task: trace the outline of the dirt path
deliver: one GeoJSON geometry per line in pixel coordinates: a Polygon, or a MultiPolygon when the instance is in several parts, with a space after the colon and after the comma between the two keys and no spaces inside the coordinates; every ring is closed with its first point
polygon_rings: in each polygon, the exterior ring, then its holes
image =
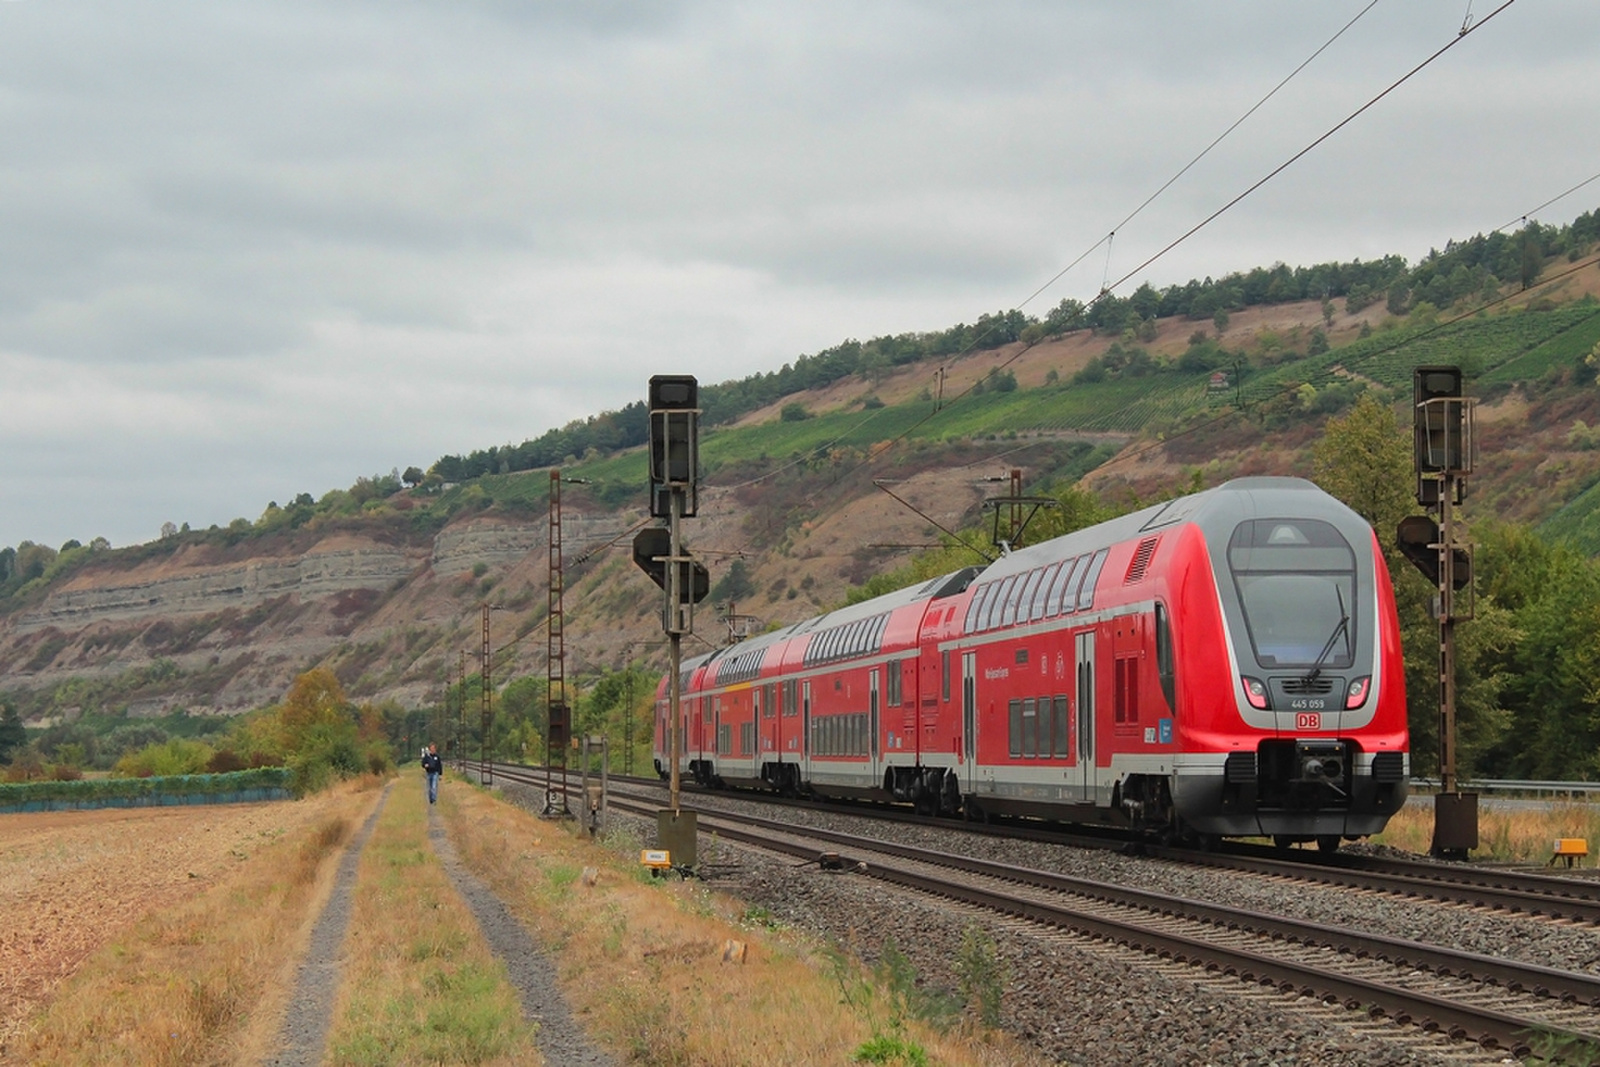
{"type": "Polygon", "coordinates": [[[277,1042],[278,1051],[263,1062],[270,1067],[314,1067],[322,1061],[340,977],[339,958],[350,916],[352,891],[355,884],[360,856],[393,787],[392,781],[366,820],[350,842],[341,860],[331,895],[312,932],[310,945],[297,971],[295,985],[277,1042]]]}
{"type": "Polygon", "coordinates": [[[454,886],[471,909],[492,951],[507,964],[510,979],[521,997],[524,1018],[538,1024],[536,1041],[546,1063],[563,1067],[615,1067],[616,1060],[594,1046],[575,1021],[559,987],[557,971],[553,961],[533,941],[525,928],[512,916],[498,896],[461,863],[445,833],[436,808],[430,805],[428,832],[432,844],[454,886]]]}

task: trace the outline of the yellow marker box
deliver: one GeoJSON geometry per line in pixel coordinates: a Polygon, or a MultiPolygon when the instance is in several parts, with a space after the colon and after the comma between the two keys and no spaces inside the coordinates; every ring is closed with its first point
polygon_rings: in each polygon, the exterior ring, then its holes
{"type": "Polygon", "coordinates": [[[669,850],[655,849],[645,849],[640,852],[640,861],[643,866],[654,870],[671,869],[671,858],[669,850]]]}

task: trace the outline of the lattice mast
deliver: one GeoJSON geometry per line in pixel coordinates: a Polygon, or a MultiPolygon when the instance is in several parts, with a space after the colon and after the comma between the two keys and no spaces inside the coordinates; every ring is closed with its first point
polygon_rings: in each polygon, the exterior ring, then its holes
{"type": "Polygon", "coordinates": [[[570,714],[566,699],[564,661],[564,574],[562,553],[561,474],[559,468],[550,471],[549,500],[549,560],[547,646],[547,703],[548,713],[546,814],[566,814],[566,753],[570,729],[570,714]],[[560,774],[559,790],[553,781],[557,768],[560,774]]]}
{"type": "Polygon", "coordinates": [[[491,606],[486,603],[482,606],[481,664],[481,703],[480,782],[485,785],[492,785],[492,770],[489,751],[491,741],[492,709],[491,659],[492,653],[490,626],[491,606]]]}

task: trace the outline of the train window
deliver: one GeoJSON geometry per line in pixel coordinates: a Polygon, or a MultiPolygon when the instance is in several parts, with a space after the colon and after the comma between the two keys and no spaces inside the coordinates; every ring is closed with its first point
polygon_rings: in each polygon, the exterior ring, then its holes
{"type": "Polygon", "coordinates": [[[1028,621],[1037,621],[1045,616],[1049,601],[1048,594],[1061,568],[1062,564],[1058,562],[1050,565],[1042,571],[1040,580],[1037,584],[1028,612],[1028,621]]]}
{"type": "Polygon", "coordinates": [[[1028,573],[1020,588],[1020,592],[1016,599],[1015,611],[1009,604],[1006,610],[1006,624],[1028,622],[1034,595],[1043,573],[1042,567],[1028,573]]]}
{"type": "Polygon", "coordinates": [[[950,666],[950,652],[946,650],[941,650],[941,690],[943,702],[949,702],[951,695],[950,666]]]}
{"type": "Polygon", "coordinates": [[[717,751],[719,755],[730,755],[732,751],[732,729],[731,724],[718,724],[717,729],[717,751]]]}
{"type": "Polygon", "coordinates": [[[1064,562],[1058,574],[1049,598],[1051,616],[1069,613],[1075,605],[1075,589],[1083,557],[1076,557],[1064,562]]]}
{"type": "Polygon", "coordinates": [[[1033,698],[1027,698],[1022,701],[1022,757],[1027,758],[1034,758],[1038,755],[1037,733],[1037,701],[1033,698]]]}
{"type": "Polygon", "coordinates": [[[991,605],[999,592],[1002,582],[996,581],[987,585],[983,590],[980,596],[980,603],[971,628],[968,632],[981,632],[985,628],[991,605]]]}
{"type": "Polygon", "coordinates": [[[1055,695],[1054,700],[1053,732],[1054,736],[1054,755],[1058,758],[1067,758],[1071,757],[1070,740],[1071,736],[1069,704],[1067,695],[1055,695]]]}
{"type": "Polygon", "coordinates": [[[886,666],[886,697],[888,706],[899,706],[901,702],[901,660],[890,660],[886,666]]]}
{"type": "Polygon", "coordinates": [[[1009,755],[1014,758],[1019,758],[1022,753],[1022,700],[1013,698],[1009,703],[1009,755]]]}
{"type": "Polygon", "coordinates": [[[1154,607],[1156,658],[1159,681],[1169,709],[1176,713],[1175,686],[1175,660],[1172,643],[1169,616],[1164,604],[1158,600],[1154,607]]]}
{"type": "Polygon", "coordinates": [[[1012,592],[1018,580],[1018,576],[1014,575],[1003,580],[997,593],[991,600],[984,629],[993,629],[1000,625],[1004,607],[1011,598],[1012,592]]]}
{"type": "Polygon", "coordinates": [[[872,646],[873,651],[881,650],[883,637],[886,631],[889,617],[886,613],[878,617],[875,628],[872,646]]]}
{"type": "Polygon", "coordinates": [[[1347,668],[1352,663],[1355,644],[1354,621],[1355,556],[1347,541],[1331,524],[1317,520],[1249,520],[1236,527],[1228,548],[1228,557],[1249,637],[1259,663],[1267,667],[1347,668]]]}
{"type": "Polygon", "coordinates": [[[993,587],[993,583],[986,583],[978,587],[969,603],[967,614],[964,626],[964,633],[976,633],[986,609],[986,602],[993,587]]]}
{"type": "Polygon", "coordinates": [[[1018,609],[1024,600],[1024,589],[1033,572],[1026,572],[1017,576],[1001,608],[1000,625],[1008,627],[1014,624],[1017,620],[1018,609]]]}
{"type": "Polygon", "coordinates": [[[781,714],[787,717],[792,717],[798,713],[797,684],[796,680],[789,680],[783,684],[783,692],[781,714]]]}
{"type": "Polygon", "coordinates": [[[1093,606],[1094,589],[1108,554],[1108,550],[1102,549],[1094,554],[1087,567],[1085,576],[1077,597],[1077,610],[1087,610],[1093,606]]]}

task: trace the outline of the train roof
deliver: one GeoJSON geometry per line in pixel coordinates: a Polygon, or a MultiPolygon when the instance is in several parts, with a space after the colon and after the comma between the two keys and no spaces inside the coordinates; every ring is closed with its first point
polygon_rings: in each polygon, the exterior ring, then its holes
{"type": "Polygon", "coordinates": [[[985,567],[970,567],[912,586],[809,618],[683,662],[684,673],[725,657],[751,655],[798,636],[877,616],[918,601],[956,595],[978,580],[987,581],[1027,572],[1043,564],[1084,554],[1189,522],[1199,525],[1209,534],[1225,538],[1243,517],[1276,515],[1324,518],[1344,524],[1366,524],[1356,513],[1306,478],[1263,476],[1234,479],[1208,490],[1175,498],[1008,554],[985,567]]]}
{"type": "Polygon", "coordinates": [[[1189,522],[1200,525],[1208,535],[1228,536],[1240,520],[1250,517],[1287,516],[1328,519],[1347,524],[1353,521],[1366,525],[1357,514],[1312,482],[1303,478],[1264,476],[1234,479],[1208,490],[1183,496],[1010,553],[986,568],[980,577],[984,582],[1026,572],[1046,563],[1083,554],[1189,522]]]}
{"type": "Polygon", "coordinates": [[[965,589],[982,570],[978,567],[968,567],[918,584],[826,613],[801,620],[786,626],[684,661],[682,669],[687,672],[709,663],[732,656],[746,656],[785,642],[795,637],[878,616],[920,601],[953,595],[965,589]]]}

